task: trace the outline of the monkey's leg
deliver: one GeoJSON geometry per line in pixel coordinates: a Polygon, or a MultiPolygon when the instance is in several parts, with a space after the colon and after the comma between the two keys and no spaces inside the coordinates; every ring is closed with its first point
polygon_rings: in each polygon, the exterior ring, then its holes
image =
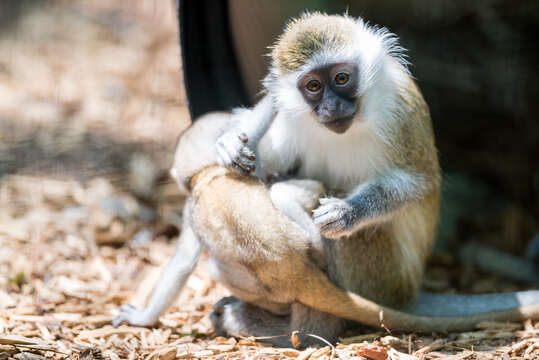
{"type": "Polygon", "coordinates": [[[261,341],[270,343],[275,346],[284,347],[290,346],[290,342],[287,336],[281,336],[289,333],[290,316],[282,316],[276,315],[255,305],[244,302],[234,297],[228,297],[222,299],[214,306],[214,310],[210,317],[213,323],[216,334],[224,336],[238,336],[275,337],[273,338],[261,341]]]}
{"type": "Polygon", "coordinates": [[[257,306],[242,301],[232,297],[223,299],[214,306],[214,311],[211,316],[216,332],[220,335],[236,335],[262,337],[271,337],[259,340],[280,347],[291,347],[290,336],[291,332],[298,331],[301,346],[305,347],[324,344],[319,340],[306,334],[312,334],[334,343],[345,328],[345,321],[332,315],[315,310],[299,303],[292,304],[292,313],[288,316],[280,316],[269,312],[257,306]]]}
{"type": "Polygon", "coordinates": [[[173,302],[185,284],[197,263],[200,255],[201,245],[190,225],[189,212],[189,202],[187,202],[184,209],[182,231],[175,254],[164,269],[160,279],[148,305],[141,309],[130,304],[124,305],[120,308],[119,315],[113,320],[112,325],[117,326],[124,321],[132,325],[139,326],[150,326],[155,324],[159,318],[173,302]]]}
{"type": "Polygon", "coordinates": [[[326,263],[322,241],[320,235],[319,229],[313,221],[310,215],[311,211],[319,204],[319,199],[325,191],[323,184],[314,180],[289,180],[276,183],[270,188],[270,195],[273,205],[290,219],[300,226],[304,230],[306,231],[311,241],[312,251],[312,255],[319,266],[324,267],[326,263]]]}
{"type": "Polygon", "coordinates": [[[307,334],[311,334],[319,336],[332,343],[336,342],[339,336],[345,329],[346,321],[330,314],[318,311],[300,303],[294,303],[292,306],[292,314],[290,324],[291,331],[297,330],[301,333],[298,334],[302,348],[315,345],[324,345],[320,340],[306,335],[307,334]]]}

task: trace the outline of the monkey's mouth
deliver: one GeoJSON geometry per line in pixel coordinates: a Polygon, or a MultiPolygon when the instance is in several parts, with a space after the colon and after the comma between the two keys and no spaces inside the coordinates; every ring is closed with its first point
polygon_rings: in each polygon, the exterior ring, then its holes
{"type": "Polygon", "coordinates": [[[346,116],[331,120],[327,121],[323,121],[321,122],[325,127],[334,132],[338,134],[341,134],[345,132],[351,126],[353,118],[354,118],[354,114],[351,115],[347,116],[346,116]]]}

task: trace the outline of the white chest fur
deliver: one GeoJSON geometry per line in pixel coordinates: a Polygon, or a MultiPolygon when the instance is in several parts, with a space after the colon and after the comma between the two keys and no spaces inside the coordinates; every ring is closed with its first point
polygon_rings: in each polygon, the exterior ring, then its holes
{"type": "Polygon", "coordinates": [[[372,178],[384,168],[384,158],[381,144],[374,134],[368,123],[358,120],[345,134],[336,134],[319,124],[310,115],[298,116],[291,119],[279,113],[258,148],[262,159],[262,166],[266,172],[282,172],[292,167],[299,160],[299,177],[313,179],[321,181],[329,188],[350,191],[359,184],[372,178]]]}

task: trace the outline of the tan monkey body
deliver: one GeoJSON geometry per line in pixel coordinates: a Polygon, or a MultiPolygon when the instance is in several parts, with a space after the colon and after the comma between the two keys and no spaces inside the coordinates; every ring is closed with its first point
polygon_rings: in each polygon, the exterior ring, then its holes
{"type": "Polygon", "coordinates": [[[332,283],[323,272],[307,255],[310,241],[305,232],[274,207],[267,188],[256,179],[244,178],[221,167],[207,167],[193,178],[190,205],[193,229],[208,249],[217,267],[217,277],[241,300],[255,304],[271,312],[289,313],[288,308],[297,302],[323,312],[376,327],[383,325],[392,330],[421,331],[425,332],[436,331],[472,330],[479,321],[491,320],[506,321],[539,317],[539,303],[518,309],[464,317],[432,317],[412,315],[383,306],[352,293],[346,292],[332,283]],[[246,208],[260,210],[256,212],[245,211],[246,208]]]}
{"type": "MultiPolygon", "coordinates": [[[[317,199],[325,191],[322,186],[311,180],[293,180],[275,184],[270,189],[256,178],[242,176],[216,165],[212,157],[198,156],[198,152],[230,127],[231,114],[209,114],[198,120],[180,137],[172,173],[191,192],[184,211],[184,222],[177,252],[167,266],[147,308],[137,308],[129,305],[123,306],[115,324],[126,321],[133,325],[152,326],[176,297],[198,260],[201,246],[210,251],[213,277],[223,283],[239,301],[226,299],[217,305],[217,330],[233,335],[258,336],[279,335],[296,330],[308,331],[333,340],[343,329],[339,319],[346,319],[377,327],[382,325],[393,330],[424,331],[472,330],[477,322],[488,320],[513,321],[530,318],[539,319],[539,291],[517,294],[518,302],[511,302],[515,294],[491,295],[487,298],[475,297],[462,303],[463,296],[430,295],[408,310],[416,313],[447,314],[443,316],[420,316],[392,309],[336,286],[323,271],[325,264],[316,260],[324,250],[315,244],[309,230],[300,226],[301,219],[292,219],[285,214],[289,209],[285,207],[296,202],[306,212],[317,206],[317,199]],[[466,311],[472,315],[457,317],[451,315],[466,311]],[[284,194],[284,203],[274,193],[284,194]],[[469,308],[474,302],[480,306],[469,308]]],[[[371,262],[384,261],[385,253],[381,252],[363,257],[362,261],[371,262]]],[[[288,338],[284,337],[268,340],[278,346],[289,346],[288,338]]]]}

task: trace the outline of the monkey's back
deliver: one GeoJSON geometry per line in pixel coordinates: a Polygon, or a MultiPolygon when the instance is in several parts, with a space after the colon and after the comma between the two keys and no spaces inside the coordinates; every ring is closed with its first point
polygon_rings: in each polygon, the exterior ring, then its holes
{"type": "Polygon", "coordinates": [[[308,256],[310,241],[306,232],[273,206],[267,187],[255,178],[247,178],[234,174],[219,166],[211,166],[198,173],[193,179],[193,188],[190,208],[193,230],[208,250],[213,260],[222,267],[218,278],[238,297],[252,290],[251,285],[230,277],[235,275],[228,274],[232,270],[246,278],[256,279],[258,290],[257,295],[266,301],[283,304],[288,304],[297,300],[298,294],[311,294],[310,285],[304,282],[313,274],[327,279],[308,256]]]}
{"type": "Polygon", "coordinates": [[[220,257],[235,258],[238,262],[253,267],[270,262],[281,263],[290,258],[296,257],[303,258],[306,253],[309,243],[306,232],[282,213],[276,209],[271,200],[268,189],[262,182],[255,178],[246,178],[231,172],[222,167],[212,166],[201,171],[194,179],[195,185],[192,192],[192,202],[191,213],[196,227],[210,251],[214,250],[213,256],[220,257]]]}

